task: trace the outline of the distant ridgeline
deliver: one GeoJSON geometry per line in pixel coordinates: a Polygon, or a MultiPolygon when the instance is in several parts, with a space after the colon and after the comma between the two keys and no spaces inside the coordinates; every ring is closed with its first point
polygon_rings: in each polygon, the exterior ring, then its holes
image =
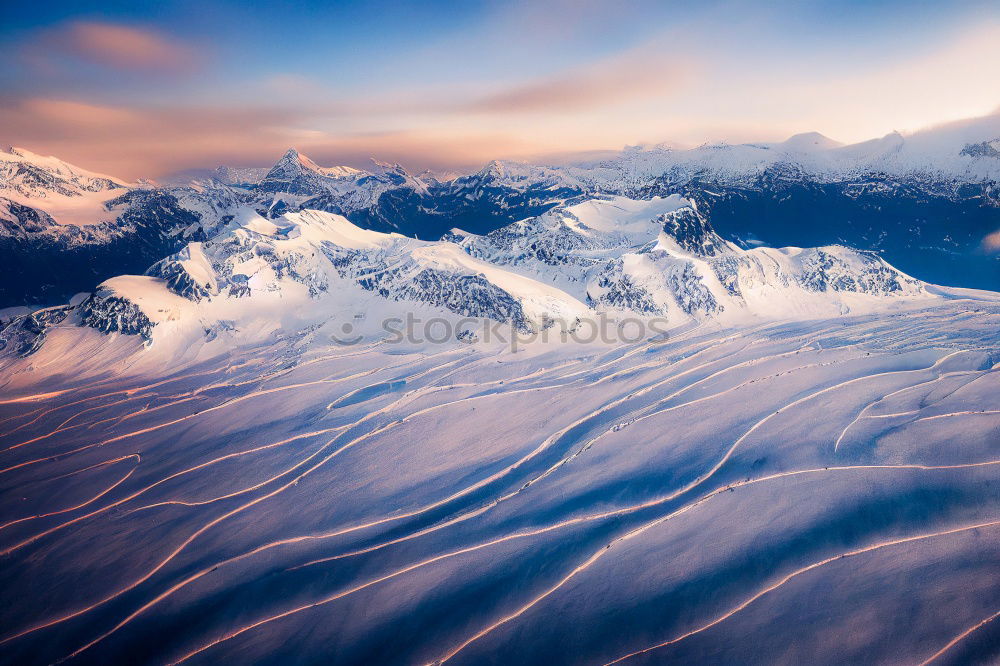
{"type": "Polygon", "coordinates": [[[900,270],[927,282],[949,286],[1000,291],[1000,247],[990,252],[983,238],[1000,228],[1000,191],[995,184],[967,184],[955,192],[943,192],[909,183],[888,183],[870,179],[852,183],[828,183],[773,181],[760,188],[735,187],[711,183],[694,183],[683,192],[699,201],[720,234],[748,248],[758,245],[807,247],[835,243],[875,251],[900,270]]]}
{"type": "Polygon", "coordinates": [[[400,166],[373,161],[371,168],[323,167],[291,149],[270,169],[217,169],[171,185],[131,184],[19,149],[0,154],[0,261],[4,267],[0,288],[0,306],[58,304],[114,275],[143,273],[153,263],[195,241],[206,240],[233,223],[234,216],[249,210],[272,219],[288,212],[310,209],[340,214],[362,228],[436,241],[455,227],[478,235],[596,195],[620,195],[641,199],[678,193],[695,202],[721,236],[744,247],[810,247],[837,244],[873,251],[904,272],[929,283],[1000,291],[1000,189],[1000,122],[991,117],[958,130],[935,130],[905,138],[898,135],[844,147],[816,134],[799,135],[779,144],[709,145],[692,150],[628,149],[613,159],[558,167],[494,161],[479,172],[442,181],[428,173],[413,176],[400,166]]]}

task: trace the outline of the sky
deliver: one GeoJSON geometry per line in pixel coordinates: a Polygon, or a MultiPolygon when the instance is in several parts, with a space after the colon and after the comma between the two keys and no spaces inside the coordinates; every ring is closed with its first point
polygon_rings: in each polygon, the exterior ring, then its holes
{"type": "Polygon", "coordinates": [[[54,2],[6,2],[0,11],[0,145],[19,146],[122,178],[159,177],[193,167],[270,165],[290,146],[322,164],[364,166],[369,157],[442,171],[477,167],[494,158],[552,160],[639,144],[697,145],[707,142],[780,141],[797,132],[818,131],[845,144],[1000,110],[1000,1],[895,0],[651,1],[544,0],[491,2],[463,1],[226,2],[218,0],[54,2]]]}

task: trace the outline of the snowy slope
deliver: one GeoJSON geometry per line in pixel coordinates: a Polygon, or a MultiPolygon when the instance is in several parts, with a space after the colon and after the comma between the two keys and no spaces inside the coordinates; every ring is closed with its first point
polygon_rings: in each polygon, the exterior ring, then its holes
{"type": "Polygon", "coordinates": [[[85,225],[97,223],[111,219],[105,208],[105,203],[126,191],[131,185],[119,179],[85,170],[51,156],[45,157],[20,148],[11,148],[9,152],[0,150],[0,199],[4,199],[42,211],[61,224],[85,225]]]}
{"type": "MultiPolygon", "coordinates": [[[[502,345],[341,345],[302,332],[243,345],[140,348],[135,336],[107,336],[84,326],[56,326],[35,356],[0,358],[0,583],[9,602],[0,607],[0,658],[9,663],[444,663],[448,664],[767,663],[988,663],[996,660],[1000,504],[997,495],[1000,430],[1000,301],[967,296],[959,300],[916,301],[893,312],[740,327],[684,326],[649,344],[537,344],[513,354],[502,345]]],[[[329,231],[354,250],[394,242],[341,228],[329,231]]],[[[195,251],[182,260],[205,267],[195,251]]]]}

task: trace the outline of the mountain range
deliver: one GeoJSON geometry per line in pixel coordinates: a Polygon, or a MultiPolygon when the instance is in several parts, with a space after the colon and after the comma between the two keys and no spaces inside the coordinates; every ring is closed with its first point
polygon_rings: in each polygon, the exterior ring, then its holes
{"type": "Polygon", "coordinates": [[[50,325],[76,323],[101,330],[141,336],[146,342],[183,348],[214,340],[223,347],[248,341],[238,330],[326,330],[347,323],[357,335],[380,333],[343,319],[356,315],[373,320],[416,307],[439,316],[473,318],[455,335],[479,340],[485,320],[511,325],[511,331],[536,334],[557,326],[567,334],[600,315],[656,317],[669,327],[708,319],[729,324],[758,320],[832,316],[886,307],[892,302],[934,298],[924,283],[895,269],[876,254],[838,246],[804,249],[742,248],[718,235],[692,201],[676,195],[639,200],[613,195],[559,207],[481,235],[455,228],[435,242],[360,228],[341,215],[309,209],[270,218],[247,209],[202,241],[194,241],[150,266],[142,275],[120,275],[102,282],[92,294],[75,297],[69,305],[39,309],[13,318],[0,332],[0,347],[26,356],[38,350],[50,325]]]}
{"type": "Polygon", "coordinates": [[[482,235],[560,207],[611,194],[641,200],[678,194],[693,202],[723,238],[742,248],[841,245],[874,252],[904,272],[932,284],[1000,290],[1000,253],[995,235],[1000,229],[1000,120],[992,116],[907,135],[896,134],[846,147],[813,132],[777,144],[706,145],[690,150],[640,146],[599,161],[553,165],[494,161],[479,171],[441,181],[429,174],[412,175],[399,165],[373,161],[368,168],[324,167],[291,149],[269,169],[221,167],[169,185],[125,182],[19,149],[0,154],[0,257],[7,277],[0,283],[0,306],[55,305],[116,275],[143,273],[152,264],[192,243],[206,240],[249,211],[271,220],[291,211],[318,210],[344,216],[359,228],[436,241],[456,227],[482,235]]]}
{"type": "Polygon", "coordinates": [[[169,184],[126,182],[16,148],[0,160],[0,333],[0,590],[0,662],[21,664],[204,663],[479,664],[758,663],[995,663],[1000,653],[1000,493],[1000,293],[997,246],[1000,130],[988,120],[848,147],[810,133],[776,144],[633,148],[599,161],[552,165],[494,162],[473,173],[442,179],[389,164],[325,167],[291,149],[269,169],[219,169],[169,184]]]}

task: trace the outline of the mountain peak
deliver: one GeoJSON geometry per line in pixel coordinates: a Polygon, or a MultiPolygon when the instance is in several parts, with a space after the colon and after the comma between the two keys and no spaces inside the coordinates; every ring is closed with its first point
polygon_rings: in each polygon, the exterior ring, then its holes
{"type": "Polygon", "coordinates": [[[268,172],[266,179],[288,181],[307,173],[311,173],[330,178],[344,178],[362,172],[352,167],[344,166],[322,167],[311,159],[294,148],[289,148],[268,172]]]}
{"type": "Polygon", "coordinates": [[[369,160],[371,164],[371,169],[373,173],[398,172],[405,172],[402,166],[394,162],[388,162],[380,160],[372,156],[369,160]]]}
{"type": "Polygon", "coordinates": [[[479,171],[478,174],[481,178],[500,179],[504,178],[507,172],[504,163],[498,160],[492,160],[479,171]]]}
{"type": "Polygon", "coordinates": [[[819,150],[826,150],[834,148],[841,147],[843,144],[828,137],[818,132],[813,131],[796,134],[790,137],[779,145],[781,148],[798,152],[809,152],[819,150]]]}
{"type": "Polygon", "coordinates": [[[294,148],[289,148],[274,166],[282,165],[286,167],[290,167],[318,172],[322,172],[322,168],[308,157],[302,154],[294,148]]]}

